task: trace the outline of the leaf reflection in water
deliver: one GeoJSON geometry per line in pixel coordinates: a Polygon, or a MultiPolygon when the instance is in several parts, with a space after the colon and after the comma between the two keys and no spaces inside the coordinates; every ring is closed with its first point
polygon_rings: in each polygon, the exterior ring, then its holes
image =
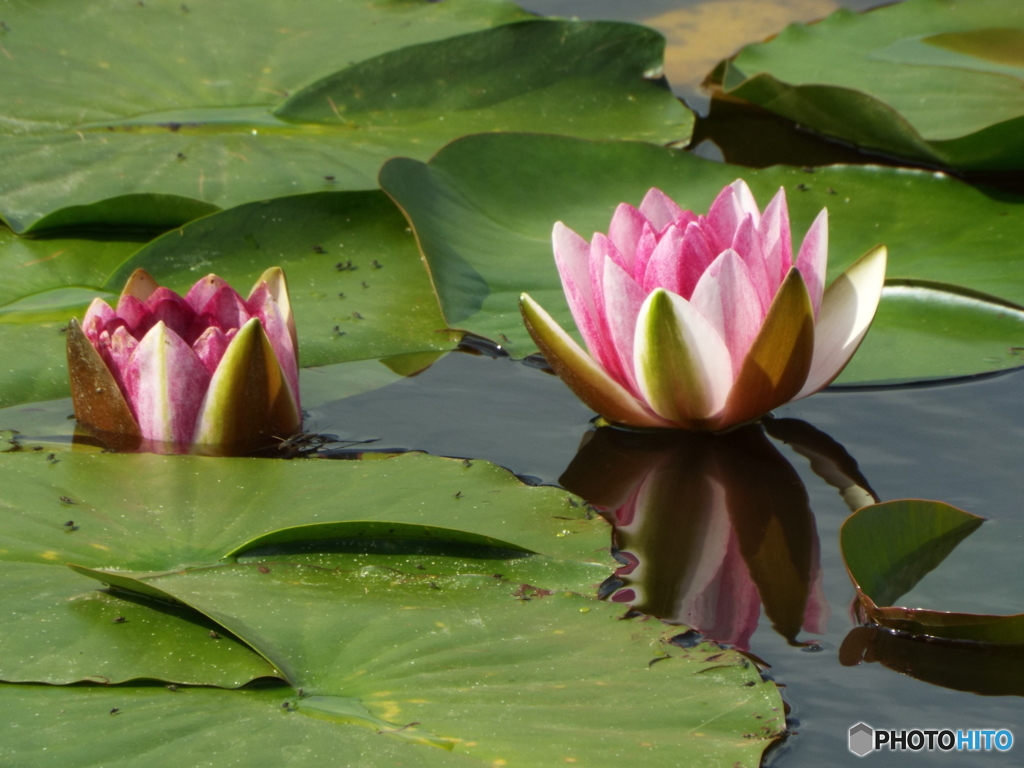
{"type": "Polygon", "coordinates": [[[843,642],[839,654],[840,662],[845,666],[855,666],[861,663],[879,663],[892,670],[928,683],[951,689],[993,696],[1024,696],[1024,646],[1003,646],[916,637],[877,626],[860,626],[852,629],[843,642]]]}
{"type": "MultiPolygon", "coordinates": [[[[616,554],[622,565],[603,587],[608,598],[669,621],[688,625],[719,642],[747,650],[762,607],[775,630],[794,646],[806,644],[798,640],[799,633],[824,634],[829,609],[823,593],[817,529],[805,488],[793,467],[773,444],[762,425],[750,425],[725,434],[649,433],[603,427],[589,433],[559,483],[596,505],[615,527],[616,554]]],[[[875,496],[853,460],[837,442],[802,421],[769,419],[767,429],[809,458],[814,471],[839,489],[849,504],[871,503],[875,496]]]]}

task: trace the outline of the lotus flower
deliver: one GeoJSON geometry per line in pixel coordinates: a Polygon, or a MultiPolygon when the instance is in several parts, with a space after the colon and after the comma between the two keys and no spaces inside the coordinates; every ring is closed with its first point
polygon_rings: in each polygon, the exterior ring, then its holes
{"type": "Polygon", "coordinates": [[[794,264],[785,194],[781,188],[762,215],[746,183],[739,179],[720,192],[706,217],[683,210],[659,189],[650,189],[638,210],[627,204],[618,205],[606,236],[598,232],[589,243],[559,221],[553,229],[554,256],[572,315],[589,351],[589,355],[526,293],[519,302],[528,330],[553,369],[583,401],[610,421],[628,426],[720,430],[758,418],[779,405],[817,392],[835,379],[853,355],[871,324],[881,294],[886,266],[885,246],[875,247],[824,290],[827,255],[827,211],[823,209],[806,234],[794,264]]]}
{"type": "Polygon", "coordinates": [[[288,438],[301,428],[298,381],[296,333],[284,273],[277,267],[266,270],[245,300],[222,279],[212,274],[196,282],[184,298],[157,283],[145,270],[136,270],[127,282],[115,310],[98,298],[92,302],[81,324],[72,319],[67,332],[67,355],[75,415],[81,424],[98,432],[151,443],[154,450],[183,451],[194,445],[217,446],[220,452],[246,452],[266,444],[273,437],[288,438]]]}

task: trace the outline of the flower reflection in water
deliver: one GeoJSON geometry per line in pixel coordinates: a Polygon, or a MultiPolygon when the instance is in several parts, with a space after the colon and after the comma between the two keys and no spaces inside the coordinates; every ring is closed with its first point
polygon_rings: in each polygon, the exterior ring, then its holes
{"type": "Polygon", "coordinates": [[[559,482],[597,507],[615,527],[614,542],[622,567],[603,586],[603,593],[612,601],[626,603],[643,612],[693,627],[716,641],[747,651],[762,608],[776,631],[792,644],[800,646],[799,633],[824,634],[829,609],[823,593],[817,530],[805,488],[795,470],[767,436],[766,430],[811,459],[812,469],[841,491],[849,504],[871,503],[874,494],[842,447],[811,426],[793,419],[775,419],[722,434],[629,432],[605,427],[590,433],[559,482]]]}

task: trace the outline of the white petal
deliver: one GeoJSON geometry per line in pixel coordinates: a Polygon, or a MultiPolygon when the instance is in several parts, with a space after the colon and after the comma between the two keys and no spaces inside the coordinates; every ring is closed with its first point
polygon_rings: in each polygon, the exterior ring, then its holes
{"type": "Polygon", "coordinates": [[[887,250],[885,246],[877,246],[857,261],[830,285],[825,291],[815,329],[815,343],[811,367],[808,377],[797,398],[805,397],[824,388],[838,376],[856,351],[873,320],[881,295],[885,277],[887,250]]]}
{"type": "Polygon", "coordinates": [[[691,303],[677,295],[658,288],[648,296],[641,308],[637,322],[635,346],[635,369],[639,388],[654,411],[664,418],[695,428],[708,427],[700,423],[719,413],[725,404],[733,379],[732,366],[728,350],[719,334],[691,303]]]}

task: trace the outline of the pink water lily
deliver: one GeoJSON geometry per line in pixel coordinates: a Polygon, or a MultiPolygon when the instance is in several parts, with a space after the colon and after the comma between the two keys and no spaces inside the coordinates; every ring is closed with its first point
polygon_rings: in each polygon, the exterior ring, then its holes
{"type": "Polygon", "coordinates": [[[651,188],[638,209],[624,203],[617,207],[607,235],[597,232],[589,243],[559,221],[552,236],[556,263],[570,310],[590,354],[582,348],[526,293],[519,303],[528,330],[553,369],[584,402],[611,422],[630,426],[720,430],[758,418],[779,405],[817,392],[835,379],[850,360],[870,326],[882,292],[887,254],[884,245],[873,248],[824,289],[828,244],[828,212],[823,209],[809,229],[794,261],[785,192],[781,189],[762,214],[743,179],[723,188],[705,217],[682,209],[662,191],[651,188]]]}
{"type": "Polygon", "coordinates": [[[221,278],[211,274],[195,283],[184,298],[159,284],[141,268],[131,275],[114,310],[100,298],[93,301],[80,324],[72,319],[67,332],[68,363],[75,414],[79,422],[94,431],[147,441],[162,450],[184,450],[193,445],[218,446],[222,452],[244,452],[264,445],[274,437],[288,438],[301,428],[297,358],[297,338],[284,273],[277,267],[266,270],[245,300],[221,278]]]}

